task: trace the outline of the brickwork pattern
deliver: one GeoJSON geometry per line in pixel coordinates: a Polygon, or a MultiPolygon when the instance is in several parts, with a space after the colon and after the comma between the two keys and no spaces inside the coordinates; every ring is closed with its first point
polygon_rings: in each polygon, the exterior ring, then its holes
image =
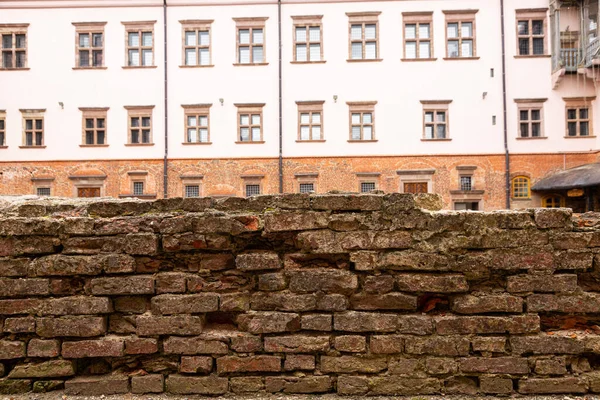
{"type": "Polygon", "coordinates": [[[442,200],[435,195],[298,195],[233,198],[170,199],[154,201],[0,200],[0,395],[64,389],[67,395],[87,394],[158,393],[216,395],[228,393],[336,393],[340,395],[515,394],[600,393],[600,330],[597,316],[600,312],[600,221],[594,214],[573,217],[567,209],[542,209],[492,213],[441,212],[442,200]]]}

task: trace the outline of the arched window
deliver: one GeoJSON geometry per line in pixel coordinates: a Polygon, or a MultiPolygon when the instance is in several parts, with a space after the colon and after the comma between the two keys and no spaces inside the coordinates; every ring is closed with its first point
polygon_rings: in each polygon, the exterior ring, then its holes
{"type": "Polygon", "coordinates": [[[565,202],[564,197],[563,197],[559,195],[549,195],[542,198],[542,207],[547,208],[557,208],[564,207],[565,202]]]}
{"type": "Polygon", "coordinates": [[[530,179],[525,176],[518,176],[512,179],[512,187],[511,189],[512,197],[516,199],[526,199],[530,198],[530,179]]]}

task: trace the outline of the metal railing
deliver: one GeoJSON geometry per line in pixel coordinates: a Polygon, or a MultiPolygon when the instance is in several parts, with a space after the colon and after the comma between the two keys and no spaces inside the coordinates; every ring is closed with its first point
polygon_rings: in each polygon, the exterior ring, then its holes
{"type": "Polygon", "coordinates": [[[600,49],[600,39],[597,39],[590,43],[586,46],[585,57],[585,66],[588,67],[592,66],[593,60],[598,57],[598,52],[600,49]]]}
{"type": "Polygon", "coordinates": [[[560,59],[561,67],[565,68],[569,72],[576,72],[578,67],[582,60],[582,53],[581,49],[560,49],[560,59]]]}

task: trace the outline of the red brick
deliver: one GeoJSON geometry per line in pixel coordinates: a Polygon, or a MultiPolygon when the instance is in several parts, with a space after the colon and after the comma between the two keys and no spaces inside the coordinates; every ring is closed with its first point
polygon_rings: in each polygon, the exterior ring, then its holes
{"type": "Polygon", "coordinates": [[[142,338],[133,337],[125,339],[125,354],[150,354],[158,352],[158,343],[156,339],[142,338]]]}
{"type": "Polygon", "coordinates": [[[212,357],[202,356],[183,356],[181,358],[180,373],[194,373],[209,374],[212,369],[213,361],[212,357]]]}
{"type": "Polygon", "coordinates": [[[85,340],[73,342],[68,341],[62,343],[62,356],[65,358],[80,358],[103,357],[121,357],[124,353],[124,342],[121,340],[114,339],[95,340],[85,340]]]}
{"type": "Polygon", "coordinates": [[[346,336],[339,336],[335,337],[334,344],[335,348],[339,351],[346,352],[366,352],[366,338],[363,336],[351,335],[346,336]]]}
{"type": "Polygon", "coordinates": [[[28,342],[27,349],[27,357],[37,357],[50,358],[57,357],[60,353],[60,342],[54,339],[46,340],[39,339],[33,338],[28,342]]]}
{"type": "Polygon", "coordinates": [[[4,340],[0,340],[0,360],[4,360],[21,358],[25,357],[25,342],[17,341],[4,340]]]}
{"type": "Polygon", "coordinates": [[[529,369],[527,358],[507,357],[497,357],[491,358],[487,357],[477,358],[473,357],[473,358],[460,359],[460,371],[466,374],[473,373],[507,374],[529,374],[529,369]]]}
{"type": "Polygon", "coordinates": [[[350,305],[352,309],[359,310],[410,310],[415,311],[417,308],[417,297],[400,293],[388,293],[386,294],[358,294],[350,297],[350,305]]]}
{"type": "Polygon", "coordinates": [[[154,294],[154,278],[151,276],[131,276],[127,277],[95,278],[90,281],[91,293],[95,295],[129,295],[150,294],[154,294]]]}
{"type": "Polygon", "coordinates": [[[381,372],[387,368],[387,360],[384,358],[373,358],[354,356],[341,356],[337,357],[325,356],[321,356],[321,366],[320,368],[321,372],[326,373],[375,373],[381,372]]]}
{"type": "Polygon", "coordinates": [[[168,376],[166,383],[167,392],[173,394],[184,394],[219,395],[225,394],[228,390],[228,379],[211,376],[205,377],[173,375],[168,376]]]}
{"type": "Polygon", "coordinates": [[[136,320],[138,336],[178,335],[197,335],[203,332],[204,324],[204,317],[187,315],[177,315],[173,316],[138,316],[136,320]]]}
{"type": "Polygon", "coordinates": [[[42,300],[34,299],[14,299],[12,300],[0,300],[0,315],[6,315],[29,314],[36,314],[42,304],[42,300]]]}
{"type": "Polygon", "coordinates": [[[217,311],[219,308],[219,295],[212,293],[202,293],[204,294],[182,295],[159,295],[152,298],[151,302],[153,312],[157,314],[169,315],[176,314],[191,314],[211,312],[217,311]]]}
{"type": "Polygon", "coordinates": [[[107,297],[72,296],[74,297],[65,297],[45,300],[42,305],[39,314],[43,316],[52,315],[75,315],[98,314],[107,314],[113,311],[111,300],[107,297]]]}
{"type": "Polygon", "coordinates": [[[261,355],[259,356],[242,357],[232,356],[226,356],[217,358],[217,371],[219,375],[223,374],[245,372],[277,372],[281,371],[281,365],[282,361],[280,357],[276,356],[261,355]]]}
{"type": "Polygon", "coordinates": [[[517,275],[507,277],[507,291],[512,293],[535,292],[572,292],[576,290],[577,286],[577,275],[571,274],[548,275],[544,274],[537,275],[531,274],[527,274],[525,275],[517,275]]]}
{"type": "Polygon", "coordinates": [[[310,355],[287,354],[285,359],[284,366],[284,371],[296,371],[300,370],[305,371],[310,371],[315,369],[315,356],[310,355]]]}
{"type": "Polygon", "coordinates": [[[386,335],[384,336],[371,336],[370,347],[371,353],[376,354],[389,354],[402,353],[404,348],[404,340],[401,336],[391,335],[386,335]]]}
{"type": "Polygon", "coordinates": [[[35,319],[32,317],[22,317],[20,318],[6,318],[4,325],[4,332],[17,333],[30,333],[35,332],[35,319]]]}
{"type": "Polygon", "coordinates": [[[246,271],[265,270],[270,270],[283,268],[281,261],[276,253],[263,251],[261,252],[257,251],[257,252],[239,254],[236,258],[236,265],[238,269],[246,271]]]}
{"type": "Polygon", "coordinates": [[[63,360],[51,360],[46,362],[37,363],[23,364],[15,366],[8,376],[9,379],[36,378],[66,377],[75,375],[75,370],[74,365],[71,361],[63,360]]]}
{"type": "Polygon", "coordinates": [[[74,317],[67,316],[56,318],[36,318],[36,331],[37,335],[44,338],[51,337],[90,337],[104,335],[106,331],[106,320],[102,317],[74,317]]]}
{"type": "Polygon", "coordinates": [[[172,336],[163,341],[164,353],[167,354],[183,354],[187,355],[204,354],[209,354],[220,355],[228,353],[228,347],[226,343],[214,340],[205,340],[198,337],[180,337],[172,336]]]}
{"type": "Polygon", "coordinates": [[[180,273],[174,272],[167,272],[163,273],[156,274],[156,294],[171,293],[185,293],[186,287],[187,274],[180,273]]]}
{"type": "Polygon", "coordinates": [[[0,278],[0,293],[2,293],[3,297],[21,297],[30,296],[49,295],[49,279],[16,279],[0,278]]]}
{"type": "Polygon", "coordinates": [[[398,316],[394,314],[373,313],[365,312],[356,312],[352,311],[334,315],[334,329],[338,331],[355,332],[395,332],[398,326],[398,316]]]}
{"type": "Polygon", "coordinates": [[[265,333],[291,332],[300,330],[300,315],[293,313],[269,312],[256,312],[243,314],[238,317],[238,323],[240,329],[254,334],[265,333]]]}
{"type": "Polygon", "coordinates": [[[78,395],[95,396],[117,394],[124,394],[129,392],[129,378],[124,375],[114,375],[101,376],[80,376],[65,382],[65,394],[69,396],[72,395],[78,395]]]}
{"type": "Polygon", "coordinates": [[[330,376],[307,376],[305,377],[265,377],[265,387],[267,392],[280,392],[294,394],[326,393],[332,388],[330,376]]]}
{"type": "Polygon", "coordinates": [[[461,292],[467,292],[469,289],[468,283],[463,275],[439,275],[417,274],[400,274],[396,276],[396,286],[399,291],[416,292],[452,293],[461,292]]]}
{"type": "Polygon", "coordinates": [[[262,350],[263,346],[261,338],[256,336],[235,336],[231,338],[231,349],[236,352],[240,353],[251,352],[257,352],[262,350]]]}
{"type": "Polygon", "coordinates": [[[264,337],[264,351],[270,353],[318,353],[327,352],[330,348],[330,341],[329,336],[315,336],[294,335],[290,336],[264,337]]]}
{"type": "Polygon", "coordinates": [[[159,374],[149,374],[151,375],[139,376],[131,376],[131,392],[135,394],[156,393],[162,393],[164,390],[164,379],[163,375],[159,374]]]}
{"type": "Polygon", "coordinates": [[[438,333],[442,335],[461,334],[480,334],[503,333],[519,334],[540,332],[540,320],[538,315],[530,314],[525,315],[510,317],[490,317],[486,316],[452,317],[440,317],[436,318],[436,329],[438,333]]]}

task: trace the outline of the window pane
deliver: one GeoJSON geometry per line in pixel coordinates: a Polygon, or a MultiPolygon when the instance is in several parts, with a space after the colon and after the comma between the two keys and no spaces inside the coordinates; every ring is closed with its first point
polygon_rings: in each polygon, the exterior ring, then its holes
{"type": "Polygon", "coordinates": [[[144,50],[142,51],[143,57],[143,65],[145,66],[149,66],[153,65],[153,55],[152,50],[144,50]]]}
{"type": "Polygon", "coordinates": [[[363,129],[363,140],[371,140],[372,138],[372,126],[364,126],[363,129]]]}
{"type": "Polygon", "coordinates": [[[11,49],[12,47],[12,34],[4,34],[6,35],[2,35],[2,45],[3,49],[11,49]]]}
{"type": "Polygon", "coordinates": [[[448,41],[448,57],[453,57],[451,58],[459,57],[459,42],[457,41],[448,41]]]}
{"type": "Polygon", "coordinates": [[[351,50],[351,58],[354,59],[362,59],[362,42],[360,43],[352,43],[351,50]]]}
{"type": "Polygon", "coordinates": [[[187,135],[187,141],[190,142],[197,142],[197,130],[194,128],[188,128],[187,135]]]}
{"type": "Polygon", "coordinates": [[[466,22],[468,23],[462,23],[461,26],[461,37],[465,38],[466,37],[473,37],[472,24],[471,22],[466,22]]]}
{"type": "Polygon", "coordinates": [[[150,125],[150,117],[143,117],[142,120],[142,126],[145,127],[149,127],[150,125]]]}
{"type": "Polygon", "coordinates": [[[351,39],[354,40],[362,40],[362,25],[352,25],[351,28],[351,39]]]}
{"type": "Polygon", "coordinates": [[[200,138],[199,136],[200,142],[208,142],[208,129],[202,128],[204,129],[199,129],[200,133],[200,138]]]}
{"type": "Polygon", "coordinates": [[[529,39],[519,39],[519,55],[529,55],[529,39]]]}
{"type": "Polygon", "coordinates": [[[131,143],[139,143],[139,130],[135,129],[131,131],[131,143]]]}
{"type": "Polygon", "coordinates": [[[26,133],[25,138],[25,145],[30,146],[34,145],[33,144],[33,135],[30,133],[26,133]]]}
{"type": "Polygon", "coordinates": [[[85,48],[90,47],[90,43],[89,34],[79,34],[79,47],[81,47],[85,48]]]}
{"type": "Polygon", "coordinates": [[[88,129],[93,129],[94,127],[94,119],[90,118],[86,118],[85,121],[85,127],[88,129]]]}
{"type": "Polygon", "coordinates": [[[43,136],[41,132],[36,132],[35,135],[35,145],[39,146],[43,145],[43,136]]]}
{"type": "Polygon", "coordinates": [[[306,45],[304,44],[300,45],[296,45],[296,60],[299,61],[308,61],[307,58],[307,56],[306,45]]]}
{"type": "Polygon", "coordinates": [[[153,37],[152,32],[143,32],[142,35],[142,45],[145,46],[152,46],[153,37]]]}
{"type": "Polygon", "coordinates": [[[518,21],[518,31],[519,35],[528,35],[529,33],[529,21],[518,21]]]}
{"type": "Polygon", "coordinates": [[[43,121],[41,119],[37,119],[36,118],[35,123],[36,130],[42,130],[43,126],[43,121]]]}
{"type": "Polygon", "coordinates": [[[463,40],[461,49],[462,55],[462,57],[472,57],[473,55],[473,42],[470,40],[463,40]]]}
{"type": "Polygon", "coordinates": [[[12,53],[10,52],[3,52],[2,63],[3,68],[13,68],[13,60],[12,53]]]}
{"type": "Polygon", "coordinates": [[[577,110],[575,109],[568,109],[567,112],[567,118],[570,120],[577,119],[577,110]]]}
{"type": "Polygon", "coordinates": [[[26,122],[26,130],[32,130],[33,128],[33,120],[29,119],[27,119],[26,122]]]}
{"type": "Polygon", "coordinates": [[[134,128],[139,127],[140,125],[140,121],[139,117],[132,117],[130,120],[131,127],[134,128]]]}
{"type": "Polygon", "coordinates": [[[260,141],[261,139],[260,132],[260,128],[258,127],[253,127],[252,130],[252,141],[260,141]]]}
{"type": "Polygon", "coordinates": [[[428,139],[433,139],[433,132],[434,126],[432,125],[426,125],[425,130],[425,138],[428,139]]]}
{"type": "Polygon", "coordinates": [[[309,126],[301,126],[300,131],[300,139],[303,140],[309,140],[310,138],[309,133],[310,135],[310,130],[309,126]]]}
{"type": "Polygon", "coordinates": [[[306,27],[297,27],[296,30],[296,41],[301,42],[307,42],[306,27]]]}
{"type": "Polygon", "coordinates": [[[541,20],[533,20],[532,23],[532,34],[535,35],[543,35],[543,21],[541,20]]]}
{"type": "Polygon", "coordinates": [[[25,52],[23,51],[19,51],[15,53],[16,55],[16,67],[19,68],[24,68],[25,66],[25,52]]]}
{"type": "Polygon", "coordinates": [[[200,57],[200,65],[210,65],[210,54],[209,49],[203,48],[205,49],[199,49],[200,57]]]}
{"type": "Polygon", "coordinates": [[[360,126],[352,126],[352,140],[359,140],[361,139],[360,134],[361,130],[360,126]]]}
{"type": "Polygon", "coordinates": [[[320,124],[321,122],[321,114],[319,113],[313,113],[312,116],[312,123],[315,124],[320,124]]]}
{"type": "Polygon", "coordinates": [[[26,47],[26,35],[22,34],[17,34],[16,36],[15,34],[16,42],[16,48],[18,49],[22,49],[26,47]]]}
{"type": "Polygon", "coordinates": [[[529,137],[529,124],[527,123],[521,123],[520,126],[520,136],[523,137],[529,137]]]}
{"type": "Polygon", "coordinates": [[[197,126],[197,123],[196,116],[188,116],[187,119],[187,125],[190,126],[197,126]]]}
{"type": "Polygon", "coordinates": [[[86,144],[91,145],[89,144],[94,144],[94,135],[93,131],[87,131],[85,132],[86,136],[86,144]]]}
{"type": "Polygon", "coordinates": [[[4,130],[5,128],[5,122],[4,120],[0,120],[0,130],[4,130]]]}
{"type": "Polygon", "coordinates": [[[135,47],[139,46],[140,42],[139,41],[139,33],[129,33],[128,36],[128,42],[129,46],[135,46],[135,47]]]}
{"type": "Polygon", "coordinates": [[[309,193],[314,192],[314,184],[312,183],[302,183],[299,185],[299,189],[300,193],[309,193]]]}
{"type": "Polygon", "coordinates": [[[528,121],[529,119],[529,111],[527,110],[521,110],[520,113],[520,120],[523,121],[528,121]]]}
{"type": "Polygon", "coordinates": [[[79,52],[79,66],[82,67],[86,67],[90,65],[89,58],[89,51],[85,50],[83,50],[79,52]]]}
{"type": "Polygon", "coordinates": [[[105,132],[103,131],[98,131],[97,134],[97,144],[105,144],[105,132]]]}
{"type": "Polygon", "coordinates": [[[367,24],[369,25],[365,25],[365,39],[369,39],[369,40],[377,38],[376,37],[376,25],[374,24],[367,24]]]}
{"type": "Polygon", "coordinates": [[[430,43],[428,42],[420,42],[419,45],[419,58],[431,58],[430,51],[430,43]]]}
{"type": "Polygon", "coordinates": [[[417,54],[416,47],[416,42],[407,42],[406,45],[405,54],[406,52],[405,57],[408,59],[415,59],[417,54]]]}
{"type": "Polygon", "coordinates": [[[199,44],[202,46],[209,46],[210,42],[209,32],[207,31],[200,31],[198,32],[199,40],[199,44]]]}
{"type": "Polygon", "coordinates": [[[536,55],[543,55],[544,53],[544,39],[542,38],[534,38],[533,41],[533,54],[536,55]]]}
{"type": "Polygon", "coordinates": [[[568,125],[568,136],[577,136],[577,123],[575,122],[569,122],[568,125]]]}
{"type": "Polygon", "coordinates": [[[309,30],[309,38],[310,42],[320,42],[321,38],[320,37],[320,27],[310,27],[309,30]]]}
{"type": "Polygon", "coordinates": [[[540,137],[541,135],[541,123],[532,123],[532,137],[540,137]]]}
{"type": "Polygon", "coordinates": [[[185,52],[185,64],[188,65],[197,65],[196,53],[196,49],[186,49],[185,52]]]}
{"type": "Polygon", "coordinates": [[[446,138],[446,125],[437,125],[437,138],[440,139],[446,138]]]}
{"type": "Polygon", "coordinates": [[[309,124],[310,122],[310,114],[308,113],[302,113],[300,116],[300,123],[303,124],[309,124]]]}
{"type": "Polygon", "coordinates": [[[200,116],[199,118],[199,122],[198,126],[203,127],[207,127],[208,125],[208,116],[200,116]]]}
{"type": "Polygon", "coordinates": [[[361,115],[358,113],[353,113],[352,116],[352,120],[351,118],[352,124],[360,124],[361,122],[361,115]]]}
{"type": "Polygon", "coordinates": [[[104,128],[105,126],[105,119],[103,118],[98,118],[96,121],[97,128],[104,128]]]}
{"type": "Polygon", "coordinates": [[[372,122],[372,114],[370,113],[364,113],[363,116],[363,123],[366,124],[371,124],[372,122]]]}
{"type": "Polygon", "coordinates": [[[260,115],[256,114],[253,114],[252,117],[252,125],[260,125],[260,121],[261,121],[260,115]]]}
{"type": "Polygon", "coordinates": [[[199,197],[199,185],[186,185],[185,188],[185,197],[199,197]]]}
{"type": "Polygon", "coordinates": [[[579,110],[579,115],[580,119],[588,119],[588,110],[587,108],[583,108],[579,110]]]}
{"type": "Polygon", "coordinates": [[[430,24],[419,24],[419,38],[422,39],[426,39],[430,38],[430,24]]]}
{"type": "Polygon", "coordinates": [[[310,61],[320,61],[321,59],[321,45],[319,44],[311,44],[310,47],[310,61]]]}
{"type": "Polygon", "coordinates": [[[239,50],[239,62],[243,64],[247,64],[250,63],[250,52],[249,47],[240,47],[239,50]]]}
{"type": "Polygon", "coordinates": [[[447,37],[450,38],[457,38],[458,36],[458,23],[448,23],[447,28],[447,37]]]}
{"type": "Polygon", "coordinates": [[[140,65],[139,52],[138,50],[130,50],[128,51],[129,57],[129,66],[138,66],[140,65]]]}
{"type": "Polygon", "coordinates": [[[431,123],[433,122],[433,118],[434,114],[433,112],[426,112],[425,115],[425,122],[427,123],[431,123]]]}
{"type": "Polygon", "coordinates": [[[374,42],[370,42],[365,44],[365,59],[376,59],[377,57],[377,52],[376,43],[374,42]]]}
{"type": "Polygon", "coordinates": [[[92,35],[93,41],[93,47],[102,47],[102,39],[103,35],[100,33],[95,33],[92,35]]]}
{"type": "Polygon", "coordinates": [[[587,122],[580,122],[580,136],[589,136],[589,123],[587,122]]]}
{"type": "Polygon", "coordinates": [[[446,120],[446,113],[444,112],[437,112],[436,114],[437,118],[437,122],[444,123],[446,120]]]}
{"type": "Polygon", "coordinates": [[[263,29],[253,29],[252,34],[253,32],[253,43],[256,44],[262,44],[264,39],[263,34],[263,29]]]}
{"type": "Polygon", "coordinates": [[[95,50],[92,52],[93,60],[93,66],[102,66],[103,62],[103,57],[102,50],[95,50]]]}
{"type": "Polygon", "coordinates": [[[321,140],[321,126],[316,125],[318,126],[312,126],[312,139],[315,140],[321,140]]]}
{"type": "Polygon", "coordinates": [[[186,31],[185,34],[185,42],[186,46],[194,46],[197,44],[196,31],[186,31]]]}
{"type": "Polygon", "coordinates": [[[245,126],[250,125],[250,122],[249,115],[245,114],[244,115],[240,115],[240,125],[245,126]]]}
{"type": "Polygon", "coordinates": [[[405,27],[405,39],[416,39],[416,25],[414,24],[407,24],[405,27]]]}
{"type": "Polygon", "coordinates": [[[239,40],[240,44],[249,44],[250,42],[250,31],[247,29],[243,29],[239,30],[239,40]]]}
{"type": "Polygon", "coordinates": [[[531,110],[531,118],[533,121],[537,121],[541,120],[541,111],[539,110],[531,110]]]}

